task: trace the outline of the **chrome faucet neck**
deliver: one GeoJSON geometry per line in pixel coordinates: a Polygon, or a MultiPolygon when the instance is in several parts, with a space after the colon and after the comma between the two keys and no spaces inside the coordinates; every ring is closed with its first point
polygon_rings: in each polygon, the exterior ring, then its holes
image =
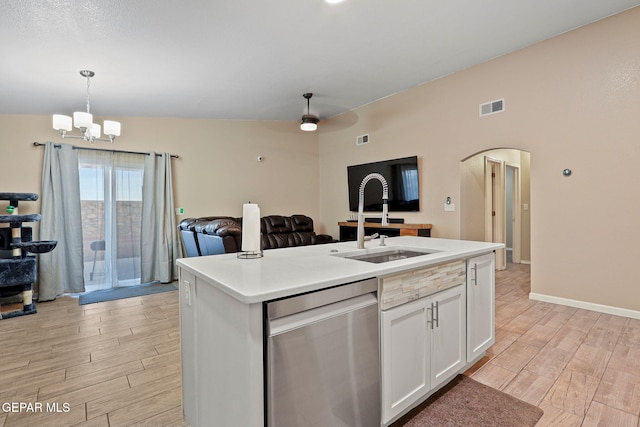
{"type": "Polygon", "coordinates": [[[383,189],[382,200],[383,198],[382,223],[383,226],[388,225],[388,185],[386,180],[380,173],[371,173],[364,177],[359,189],[358,219],[357,232],[357,249],[364,249],[364,190],[368,182],[373,179],[376,179],[381,182],[383,189]]]}

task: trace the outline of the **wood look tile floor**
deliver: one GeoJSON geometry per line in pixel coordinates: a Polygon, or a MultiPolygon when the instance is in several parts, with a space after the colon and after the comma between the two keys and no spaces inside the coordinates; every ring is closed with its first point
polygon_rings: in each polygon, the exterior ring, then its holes
{"type": "MultiPolygon", "coordinates": [[[[0,321],[0,405],[13,402],[39,402],[43,404],[42,412],[7,413],[0,407],[0,427],[27,426],[184,426],[181,404],[178,295],[176,291],[128,299],[80,306],[77,299],[66,297],[37,305],[38,314],[0,321]],[[60,412],[46,412],[46,403],[58,404],[60,412]],[[68,404],[70,408],[66,413],[63,404],[68,404]]],[[[484,359],[466,373],[475,379],[540,407],[546,412],[537,426],[621,426],[640,427],[640,320],[636,320],[529,300],[529,266],[509,264],[509,270],[496,272],[496,342],[484,359]]]]}
{"type": "Polygon", "coordinates": [[[537,426],[583,426],[640,427],[640,320],[632,319],[527,299],[530,289],[530,270],[528,265],[508,264],[508,270],[496,272],[496,342],[479,363],[466,373],[474,379],[541,408],[545,411],[537,426]]]}
{"type": "Polygon", "coordinates": [[[0,405],[13,402],[42,403],[42,410],[34,412],[8,413],[0,407],[0,427],[27,426],[182,426],[180,347],[178,292],[174,291],[159,294],[80,306],[77,298],[63,297],[51,302],[37,304],[38,314],[0,320],[0,405]],[[57,412],[47,412],[46,403],[58,405],[57,412]],[[65,403],[70,406],[65,412],[65,403]]]}

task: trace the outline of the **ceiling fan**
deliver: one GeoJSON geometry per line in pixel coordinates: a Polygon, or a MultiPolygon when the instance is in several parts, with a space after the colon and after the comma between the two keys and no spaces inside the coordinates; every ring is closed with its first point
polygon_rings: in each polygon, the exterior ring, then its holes
{"type": "Polygon", "coordinates": [[[310,99],[313,95],[312,93],[304,93],[303,96],[307,101],[307,114],[303,114],[300,125],[300,129],[303,131],[313,131],[317,130],[319,119],[316,115],[311,115],[309,111],[309,107],[310,99]]]}

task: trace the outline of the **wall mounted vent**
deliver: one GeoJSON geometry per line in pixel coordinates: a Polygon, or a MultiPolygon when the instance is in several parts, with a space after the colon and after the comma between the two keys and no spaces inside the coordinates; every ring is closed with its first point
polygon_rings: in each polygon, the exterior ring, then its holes
{"type": "Polygon", "coordinates": [[[369,142],[369,135],[367,134],[359,136],[356,137],[356,144],[357,146],[360,145],[368,144],[369,142]]]}
{"type": "Polygon", "coordinates": [[[505,107],[505,101],[504,99],[505,98],[493,101],[481,104],[480,103],[479,109],[480,117],[481,117],[497,113],[503,112],[505,107]]]}

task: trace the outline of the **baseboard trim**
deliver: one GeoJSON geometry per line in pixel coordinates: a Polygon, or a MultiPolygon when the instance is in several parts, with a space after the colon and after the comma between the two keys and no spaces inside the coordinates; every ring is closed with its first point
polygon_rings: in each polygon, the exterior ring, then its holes
{"type": "Polygon", "coordinates": [[[637,319],[640,319],[640,311],[632,310],[611,306],[564,298],[534,293],[530,293],[528,298],[535,300],[583,309],[585,309],[602,313],[637,319]]]}
{"type": "Polygon", "coordinates": [[[520,262],[521,264],[525,264],[530,265],[531,263],[531,261],[529,260],[521,260],[520,262]]]}

